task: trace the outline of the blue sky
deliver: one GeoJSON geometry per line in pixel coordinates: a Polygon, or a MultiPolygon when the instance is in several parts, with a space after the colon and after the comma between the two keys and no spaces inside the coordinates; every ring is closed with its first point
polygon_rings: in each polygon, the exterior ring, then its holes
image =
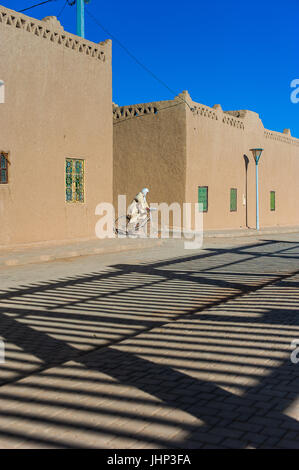
{"type": "MultiPolygon", "coordinates": [[[[183,0],[152,0],[148,2],[134,0],[124,1],[91,0],[87,7],[103,26],[122,42],[134,55],[177,94],[187,88],[193,100],[211,106],[217,103],[221,104],[224,110],[249,109],[258,112],[266,128],[281,131],[285,128],[290,128],[293,135],[299,138],[299,105],[291,102],[291,81],[299,78],[298,56],[299,50],[299,0],[251,0],[244,2],[240,0],[183,0]]],[[[120,105],[172,99],[174,95],[143,70],[114,42],[113,47],[113,100],[120,105]]],[[[66,0],[56,0],[45,5],[30,10],[25,14],[40,19],[49,15],[58,15],[66,0]]],[[[97,42],[104,40],[109,36],[86,14],[86,39],[97,42]]],[[[76,7],[66,6],[59,19],[67,31],[76,33],[76,7]]],[[[16,10],[25,8],[43,0],[0,0],[1,5],[16,10]]]]}

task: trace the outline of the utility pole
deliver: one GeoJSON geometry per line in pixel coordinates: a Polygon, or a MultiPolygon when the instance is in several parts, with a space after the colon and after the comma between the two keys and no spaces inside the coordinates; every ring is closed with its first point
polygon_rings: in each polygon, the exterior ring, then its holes
{"type": "Polygon", "coordinates": [[[77,0],[77,35],[83,38],[85,37],[85,30],[84,25],[85,27],[84,20],[84,0],[77,0]]]}

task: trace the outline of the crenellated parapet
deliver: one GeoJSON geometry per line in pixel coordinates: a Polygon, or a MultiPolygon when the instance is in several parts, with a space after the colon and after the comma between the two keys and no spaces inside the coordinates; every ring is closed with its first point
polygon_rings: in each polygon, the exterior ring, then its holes
{"type": "Polygon", "coordinates": [[[201,116],[206,117],[238,129],[243,130],[245,129],[244,119],[245,115],[241,114],[239,111],[233,112],[229,112],[223,111],[221,105],[218,104],[213,106],[213,108],[197,103],[192,101],[192,111],[194,116],[201,116]]]}
{"type": "Polygon", "coordinates": [[[244,119],[246,116],[248,112],[247,110],[235,110],[233,111],[224,111],[224,113],[235,117],[238,118],[244,119]]]}
{"type": "Polygon", "coordinates": [[[47,17],[40,21],[22,14],[6,8],[0,5],[0,25],[4,25],[6,27],[24,31],[50,43],[53,43],[73,51],[104,62],[111,59],[111,40],[107,40],[98,44],[97,44],[64,31],[64,29],[55,16],[47,17]]]}
{"type": "Polygon", "coordinates": [[[185,104],[195,117],[199,116],[221,122],[235,128],[244,130],[245,127],[242,119],[237,119],[233,116],[229,116],[226,112],[223,112],[220,105],[216,105],[215,107],[211,108],[205,105],[193,102],[188,92],[184,91],[177,96],[173,100],[139,104],[124,106],[118,106],[113,103],[113,116],[114,122],[152,114],[157,114],[163,110],[180,105],[185,104]]]}
{"type": "Polygon", "coordinates": [[[184,91],[177,96],[173,100],[139,104],[124,106],[118,106],[113,103],[113,117],[114,123],[138,117],[149,115],[158,115],[160,111],[180,105],[185,105],[186,110],[192,113],[193,118],[207,118],[219,123],[241,131],[249,131],[257,126],[260,132],[264,132],[265,139],[271,139],[276,141],[294,145],[299,145],[299,139],[293,138],[289,129],[285,129],[282,133],[265,129],[259,115],[255,112],[248,110],[243,110],[223,111],[221,105],[217,104],[211,107],[194,102],[187,91],[184,91]]]}
{"type": "Polygon", "coordinates": [[[149,115],[153,115],[158,114],[159,111],[166,109],[172,106],[177,106],[171,101],[166,101],[162,102],[156,102],[143,104],[139,104],[124,106],[118,106],[113,103],[113,118],[114,122],[121,121],[133,118],[138,117],[149,115]]]}
{"type": "Polygon", "coordinates": [[[244,122],[239,119],[237,119],[234,117],[230,116],[226,114],[222,117],[222,121],[223,123],[239,129],[244,130],[245,128],[244,122]]]}
{"type": "Polygon", "coordinates": [[[218,113],[212,108],[210,108],[207,106],[199,104],[196,103],[195,105],[193,102],[192,111],[195,116],[197,116],[195,115],[206,117],[212,119],[218,120],[218,113]]]}
{"type": "Polygon", "coordinates": [[[290,132],[286,133],[287,132],[281,133],[265,129],[264,134],[264,138],[274,140],[278,142],[282,142],[288,144],[299,146],[299,139],[290,136],[290,132]]]}

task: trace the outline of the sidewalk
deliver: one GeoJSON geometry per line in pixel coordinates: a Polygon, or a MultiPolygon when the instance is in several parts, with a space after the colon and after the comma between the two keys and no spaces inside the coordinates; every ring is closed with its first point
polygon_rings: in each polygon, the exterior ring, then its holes
{"type": "Polygon", "coordinates": [[[252,228],[245,229],[245,228],[233,230],[210,230],[204,232],[204,238],[218,238],[216,237],[223,238],[227,237],[229,238],[238,237],[259,236],[272,234],[295,233],[299,233],[299,226],[276,226],[274,227],[270,227],[260,228],[259,232],[256,229],[252,228]]]}
{"type": "Polygon", "coordinates": [[[33,245],[21,245],[17,247],[5,249],[1,246],[0,251],[0,267],[22,265],[46,262],[51,261],[68,259],[77,257],[120,252],[125,251],[145,249],[159,246],[164,242],[156,239],[138,239],[107,239],[101,240],[97,239],[72,242],[40,243],[33,245]]]}
{"type": "MultiPolygon", "coordinates": [[[[55,242],[45,242],[27,245],[20,245],[12,248],[0,247],[0,267],[13,266],[39,263],[57,260],[61,260],[83,256],[113,253],[132,250],[140,250],[160,246],[167,240],[153,239],[131,238],[133,239],[107,239],[101,240],[97,239],[89,240],[79,240],[72,242],[67,241],[55,242]]],[[[275,234],[292,233],[299,233],[299,226],[294,226],[290,227],[269,227],[260,229],[258,233],[255,229],[223,230],[210,230],[204,232],[204,239],[251,237],[275,234]]]]}

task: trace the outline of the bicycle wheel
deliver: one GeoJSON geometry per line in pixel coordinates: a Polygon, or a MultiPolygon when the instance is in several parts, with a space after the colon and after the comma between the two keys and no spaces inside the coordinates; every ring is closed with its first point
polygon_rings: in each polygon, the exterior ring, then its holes
{"type": "Polygon", "coordinates": [[[143,220],[145,221],[142,221],[139,225],[140,228],[142,228],[151,220],[150,216],[148,216],[143,220]]]}
{"type": "Polygon", "coordinates": [[[139,219],[139,220],[132,233],[132,235],[138,236],[139,237],[147,237],[148,235],[148,223],[149,223],[151,219],[150,216],[147,216],[147,217],[139,219]]]}
{"type": "Polygon", "coordinates": [[[126,235],[127,234],[127,230],[128,220],[126,216],[121,216],[115,220],[115,224],[114,227],[115,233],[120,233],[118,234],[126,235]]]}
{"type": "Polygon", "coordinates": [[[147,218],[142,218],[142,217],[138,219],[134,223],[130,223],[130,221],[127,225],[127,235],[130,237],[138,237],[143,236],[141,237],[147,236],[147,225],[150,220],[149,216],[145,217],[147,218]]]}

